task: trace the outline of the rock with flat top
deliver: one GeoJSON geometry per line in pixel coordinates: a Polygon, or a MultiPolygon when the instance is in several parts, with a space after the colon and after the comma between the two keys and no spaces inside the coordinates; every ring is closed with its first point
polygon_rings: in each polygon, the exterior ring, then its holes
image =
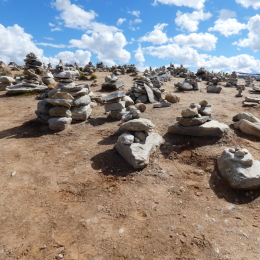
{"type": "Polygon", "coordinates": [[[17,94],[34,93],[39,93],[46,92],[48,89],[48,87],[44,85],[39,85],[36,87],[27,87],[24,85],[12,85],[14,86],[6,87],[7,94],[11,95],[13,94],[17,94]]]}
{"type": "Polygon", "coordinates": [[[233,124],[235,129],[239,129],[242,132],[246,134],[252,135],[258,137],[260,137],[260,122],[251,122],[245,119],[241,119],[233,124]]]}
{"type": "Polygon", "coordinates": [[[71,124],[72,120],[72,118],[64,117],[53,117],[55,118],[51,118],[48,120],[49,128],[54,131],[61,131],[65,129],[71,124]]]}
{"type": "Polygon", "coordinates": [[[234,121],[238,121],[242,119],[245,119],[251,122],[259,122],[260,124],[260,119],[259,119],[251,114],[252,113],[241,112],[243,113],[240,113],[235,116],[234,116],[232,120],[234,121]]]}
{"type": "Polygon", "coordinates": [[[72,119],[78,121],[84,121],[88,119],[90,117],[92,110],[91,104],[87,104],[89,105],[83,106],[71,107],[72,119]]]}
{"type": "Polygon", "coordinates": [[[152,131],[155,127],[155,126],[150,120],[142,118],[138,118],[140,119],[134,119],[121,124],[120,127],[120,129],[130,131],[144,131],[148,133],[152,131]]]}
{"type": "Polygon", "coordinates": [[[200,125],[210,120],[210,117],[208,116],[203,116],[199,117],[186,117],[188,118],[182,117],[177,117],[176,119],[180,125],[181,124],[183,126],[187,126],[200,125]]]}
{"type": "Polygon", "coordinates": [[[43,100],[55,106],[63,106],[69,108],[70,108],[73,101],[74,100],[66,99],[51,99],[47,98],[43,100]]]}
{"type": "Polygon", "coordinates": [[[153,133],[150,135],[144,140],[138,143],[134,143],[130,145],[126,145],[122,143],[118,140],[115,146],[116,149],[121,156],[132,166],[136,169],[143,168],[149,163],[150,155],[155,152],[158,147],[163,143],[163,139],[160,135],[156,133],[153,133]]]}
{"type": "Polygon", "coordinates": [[[197,107],[193,107],[195,108],[189,108],[184,110],[183,109],[181,113],[182,117],[193,117],[198,115],[198,111],[197,107]]]}

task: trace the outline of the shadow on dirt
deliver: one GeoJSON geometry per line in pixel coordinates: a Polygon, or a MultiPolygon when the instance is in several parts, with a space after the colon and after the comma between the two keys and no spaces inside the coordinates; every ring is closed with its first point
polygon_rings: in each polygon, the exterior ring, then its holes
{"type": "Polygon", "coordinates": [[[163,154],[164,158],[168,158],[171,154],[172,153],[176,153],[178,154],[186,150],[191,151],[199,147],[213,145],[220,141],[222,137],[199,137],[187,136],[179,135],[168,133],[166,133],[163,137],[165,141],[165,143],[161,145],[160,149],[162,154],[163,154]]]}
{"type": "Polygon", "coordinates": [[[217,163],[215,163],[215,167],[213,172],[210,177],[209,184],[211,188],[219,199],[225,199],[227,202],[238,205],[247,204],[252,202],[257,199],[260,195],[260,189],[256,189],[252,191],[248,190],[239,190],[231,188],[225,180],[221,177],[217,167],[217,163]]]}
{"type": "Polygon", "coordinates": [[[125,177],[132,173],[136,172],[138,170],[136,170],[123,159],[118,153],[115,148],[113,148],[100,153],[91,158],[91,165],[93,169],[98,171],[101,173],[100,174],[117,176],[120,177],[125,177]]]}
{"type": "Polygon", "coordinates": [[[238,137],[249,140],[249,141],[256,142],[260,142],[260,141],[259,137],[257,137],[252,135],[246,134],[237,129],[234,128],[233,124],[231,124],[229,125],[230,129],[231,129],[235,132],[233,133],[238,137]]]}
{"type": "Polygon", "coordinates": [[[89,118],[87,122],[88,123],[92,125],[92,126],[96,126],[101,125],[108,123],[119,122],[119,121],[114,119],[109,116],[105,117],[107,118],[100,117],[94,118],[89,118]]]}

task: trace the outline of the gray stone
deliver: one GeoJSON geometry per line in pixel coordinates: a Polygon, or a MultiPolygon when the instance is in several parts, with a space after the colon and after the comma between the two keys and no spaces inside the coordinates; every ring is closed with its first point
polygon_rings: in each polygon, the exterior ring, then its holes
{"type": "Polygon", "coordinates": [[[102,97],[101,100],[104,102],[111,102],[116,100],[121,99],[125,97],[125,93],[122,91],[118,91],[114,92],[108,95],[102,97]]]}
{"type": "Polygon", "coordinates": [[[202,106],[200,110],[199,109],[199,113],[203,116],[211,116],[213,112],[212,113],[212,109],[211,105],[205,105],[207,106],[202,106]]]}
{"type": "Polygon", "coordinates": [[[47,77],[43,77],[42,80],[43,83],[48,86],[48,85],[53,83],[56,82],[53,78],[47,77]]]}
{"type": "Polygon", "coordinates": [[[154,104],[153,107],[154,108],[158,108],[169,107],[173,104],[167,101],[162,101],[162,102],[154,104]]]}
{"type": "Polygon", "coordinates": [[[114,110],[110,111],[109,116],[114,119],[121,120],[124,114],[125,109],[122,109],[118,110],[114,110]]]}
{"type": "Polygon", "coordinates": [[[127,132],[123,133],[123,134],[119,136],[118,141],[122,143],[123,144],[127,145],[131,145],[134,141],[134,134],[133,136],[130,132],[127,132]]]}
{"type": "Polygon", "coordinates": [[[145,112],[146,108],[146,105],[142,103],[139,103],[135,104],[135,107],[142,112],[145,112]]]}
{"type": "Polygon", "coordinates": [[[55,95],[59,92],[61,91],[58,89],[52,89],[48,91],[48,96],[47,94],[48,98],[53,99],[55,99],[55,95]]]}
{"type": "Polygon", "coordinates": [[[53,117],[55,118],[51,118],[48,120],[49,128],[52,130],[57,131],[61,131],[65,129],[71,124],[72,120],[72,118],[64,117],[53,117]]]}
{"type": "Polygon", "coordinates": [[[148,86],[145,84],[144,83],[144,87],[147,93],[148,99],[150,103],[152,103],[156,102],[154,98],[153,90],[148,86]]]}
{"type": "Polygon", "coordinates": [[[244,107],[255,107],[259,105],[259,103],[252,102],[248,102],[244,101],[243,104],[244,107]]]}
{"type": "Polygon", "coordinates": [[[153,133],[150,135],[144,140],[139,143],[134,143],[130,145],[125,145],[123,144],[119,141],[118,140],[115,146],[115,147],[119,154],[131,165],[136,169],[143,168],[149,163],[149,159],[151,154],[155,152],[158,147],[163,143],[163,139],[160,135],[156,133],[153,133]]]}
{"type": "Polygon", "coordinates": [[[258,137],[260,137],[260,123],[258,122],[254,122],[254,123],[249,121],[245,119],[241,119],[233,124],[235,129],[239,129],[242,132],[246,134],[252,135],[258,137]]]}
{"type": "Polygon", "coordinates": [[[162,97],[162,93],[160,89],[156,88],[152,88],[154,95],[157,100],[160,100],[162,97]]]}
{"type": "Polygon", "coordinates": [[[196,90],[200,90],[201,86],[200,87],[200,82],[195,82],[194,85],[194,89],[196,90]]]}
{"type": "Polygon", "coordinates": [[[71,111],[66,107],[60,106],[56,106],[52,108],[49,111],[49,116],[52,117],[71,117],[72,115],[71,111]]]}
{"type": "Polygon", "coordinates": [[[138,103],[147,103],[148,101],[148,96],[145,94],[140,95],[138,98],[137,98],[135,102],[138,103]]]}
{"type": "Polygon", "coordinates": [[[255,97],[251,97],[247,96],[246,98],[245,96],[245,101],[248,102],[253,102],[260,103],[260,98],[255,97]]]}
{"type": "Polygon", "coordinates": [[[181,117],[177,117],[176,119],[179,123],[180,124],[184,126],[187,126],[200,125],[210,120],[210,117],[208,116],[204,116],[200,117],[191,117],[187,118],[181,117]]]}
{"type": "Polygon", "coordinates": [[[53,109],[53,105],[50,104],[45,101],[41,100],[43,101],[38,102],[37,106],[37,110],[42,114],[47,115],[49,115],[49,111],[52,107],[53,109]]]}
{"type": "Polygon", "coordinates": [[[125,107],[127,107],[133,105],[134,105],[134,101],[128,96],[126,96],[121,100],[125,101],[125,107]]]}
{"type": "Polygon", "coordinates": [[[59,82],[56,86],[56,89],[61,89],[61,91],[65,92],[69,92],[78,91],[84,88],[84,86],[82,85],[75,85],[75,83],[74,82],[64,83],[59,82]]]}
{"type": "Polygon", "coordinates": [[[231,187],[237,189],[254,189],[260,187],[260,162],[253,159],[252,155],[250,153],[246,154],[242,157],[237,156],[228,149],[225,149],[220,157],[218,158],[217,163],[220,174],[225,178],[231,187]]]}
{"type": "Polygon", "coordinates": [[[80,96],[76,97],[73,101],[72,106],[85,106],[89,104],[90,104],[91,100],[91,98],[87,95],[83,95],[85,96],[80,96]]]}
{"type": "Polygon", "coordinates": [[[188,90],[186,91],[193,90],[193,86],[189,83],[184,81],[180,83],[180,88],[183,90],[188,90]]]}
{"type": "Polygon", "coordinates": [[[11,77],[5,76],[0,76],[0,82],[5,83],[14,83],[15,81],[16,80],[11,77]]]}
{"type": "Polygon", "coordinates": [[[102,84],[102,89],[110,88],[111,89],[117,89],[115,90],[119,89],[124,86],[124,82],[122,80],[118,80],[114,82],[111,81],[107,82],[106,82],[102,84]]]}
{"type": "Polygon", "coordinates": [[[166,100],[172,103],[175,103],[180,102],[180,96],[170,93],[168,93],[167,95],[166,93],[165,100],[166,100]]]}
{"type": "Polygon", "coordinates": [[[203,106],[207,106],[208,105],[208,101],[207,100],[203,100],[199,102],[199,106],[200,104],[203,108],[203,106]]]}
{"type": "Polygon", "coordinates": [[[251,122],[259,122],[260,124],[260,119],[259,119],[251,114],[252,113],[241,112],[243,113],[240,113],[233,117],[233,121],[238,121],[242,119],[245,119],[251,122]]]}
{"type": "Polygon", "coordinates": [[[79,71],[75,70],[76,71],[65,71],[57,73],[54,73],[53,76],[55,78],[62,78],[60,79],[65,78],[76,78],[74,77],[79,76],[79,71]]]}
{"type": "Polygon", "coordinates": [[[198,115],[198,111],[197,107],[193,107],[195,108],[189,108],[184,110],[183,109],[181,113],[182,117],[193,117],[197,115],[198,115]]]}
{"type": "Polygon", "coordinates": [[[74,97],[69,94],[70,93],[62,92],[57,92],[54,97],[54,99],[65,99],[74,100],[74,97]]]}
{"type": "Polygon", "coordinates": [[[74,97],[82,96],[90,93],[90,90],[87,88],[81,88],[83,89],[76,91],[72,91],[68,93],[74,97]]]}
{"type": "Polygon", "coordinates": [[[222,89],[222,87],[218,85],[211,85],[207,87],[207,92],[210,93],[220,93],[222,89]]]}
{"type": "Polygon", "coordinates": [[[220,137],[227,133],[229,129],[230,128],[226,125],[217,121],[212,120],[201,125],[189,126],[183,126],[178,123],[173,124],[168,127],[168,132],[170,133],[183,135],[194,136],[218,136],[220,137]]]}
{"type": "Polygon", "coordinates": [[[84,121],[88,119],[90,117],[92,110],[91,104],[84,106],[73,107],[71,108],[72,118],[73,120],[84,121]]]}
{"type": "Polygon", "coordinates": [[[5,91],[7,87],[13,86],[12,85],[12,83],[6,82],[1,83],[0,81],[0,91],[5,91]]]}
{"type": "Polygon", "coordinates": [[[74,100],[64,99],[52,99],[46,98],[48,99],[43,99],[47,102],[55,106],[63,106],[69,108],[70,108],[73,101],[74,100]]]}
{"type": "Polygon", "coordinates": [[[126,130],[129,131],[144,131],[148,133],[152,131],[155,127],[155,126],[150,120],[142,118],[138,119],[134,119],[127,122],[123,123],[120,125],[120,129],[126,130]]]}
{"type": "Polygon", "coordinates": [[[107,112],[114,110],[120,110],[125,108],[125,102],[123,101],[119,101],[121,102],[113,103],[109,103],[104,105],[106,113],[107,112]]]}
{"type": "Polygon", "coordinates": [[[48,87],[44,85],[38,85],[38,86],[33,88],[31,87],[27,87],[23,85],[12,85],[14,86],[6,87],[7,94],[11,94],[9,95],[16,94],[33,93],[40,93],[44,92],[48,90],[48,87]]]}
{"type": "Polygon", "coordinates": [[[134,136],[140,140],[141,141],[145,140],[147,136],[147,133],[140,131],[138,131],[134,133],[134,136]]]}
{"type": "Polygon", "coordinates": [[[43,124],[48,125],[48,121],[50,118],[50,117],[41,113],[37,110],[36,109],[35,113],[37,116],[37,120],[43,124]]]}

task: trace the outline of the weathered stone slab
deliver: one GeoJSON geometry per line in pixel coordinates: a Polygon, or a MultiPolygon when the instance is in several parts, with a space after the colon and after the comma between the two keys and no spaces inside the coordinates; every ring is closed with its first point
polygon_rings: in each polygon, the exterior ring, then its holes
{"type": "Polygon", "coordinates": [[[143,94],[139,96],[135,101],[137,103],[147,103],[148,101],[148,96],[145,94],[143,94]]]}
{"type": "Polygon", "coordinates": [[[55,94],[55,98],[53,99],[65,99],[74,100],[74,97],[69,94],[70,93],[62,92],[58,92],[55,94]]]}
{"type": "Polygon", "coordinates": [[[154,104],[153,107],[154,108],[160,108],[169,107],[173,104],[172,103],[165,101],[167,102],[162,102],[154,104]]]}
{"type": "Polygon", "coordinates": [[[71,117],[72,115],[71,111],[66,107],[60,106],[56,106],[52,108],[49,111],[49,116],[52,117],[71,117]]]}
{"type": "Polygon", "coordinates": [[[222,136],[228,132],[229,128],[228,126],[224,124],[217,121],[212,120],[201,125],[189,126],[183,126],[178,123],[173,124],[168,127],[168,131],[169,133],[185,135],[192,136],[222,136]]]}
{"type": "Polygon", "coordinates": [[[190,117],[186,118],[182,117],[177,117],[176,119],[179,123],[180,124],[184,126],[187,126],[200,125],[210,120],[210,117],[208,116],[203,116],[199,117],[190,117]]]}
{"type": "Polygon", "coordinates": [[[47,101],[41,100],[43,101],[39,101],[37,105],[37,109],[40,113],[45,115],[49,115],[49,110],[54,107],[52,106],[54,105],[50,105],[52,104],[45,102],[47,101]]]}
{"type": "Polygon", "coordinates": [[[154,98],[154,94],[152,89],[145,84],[144,83],[144,87],[146,91],[148,98],[149,102],[152,103],[156,102],[154,98]]]}
{"type": "Polygon", "coordinates": [[[197,107],[193,107],[195,108],[188,108],[184,110],[183,109],[181,113],[182,117],[193,117],[197,115],[198,115],[198,111],[197,107]]]}
{"type": "Polygon", "coordinates": [[[142,118],[138,118],[140,119],[134,119],[126,122],[120,125],[120,129],[126,130],[129,131],[143,131],[147,132],[147,133],[152,131],[155,127],[155,126],[150,120],[142,118]]]}
{"type": "Polygon", "coordinates": [[[55,106],[63,106],[69,108],[70,108],[73,101],[74,100],[64,99],[53,99],[45,98],[47,99],[43,99],[47,102],[55,106]]]}
{"type": "Polygon", "coordinates": [[[253,102],[260,103],[260,98],[255,97],[251,97],[247,96],[246,98],[245,96],[245,101],[248,102],[253,102]]]}
{"type": "Polygon", "coordinates": [[[84,121],[88,119],[90,117],[92,110],[91,104],[84,106],[73,107],[71,108],[72,118],[73,120],[84,121]]]}
{"type": "Polygon", "coordinates": [[[246,134],[252,135],[258,137],[260,137],[260,123],[258,122],[254,122],[254,123],[249,121],[245,119],[241,119],[233,124],[235,129],[239,129],[241,131],[246,134]]]}
{"type": "Polygon", "coordinates": [[[222,87],[218,85],[211,85],[207,87],[207,92],[210,93],[220,93],[222,89],[222,87]]]}
{"type": "Polygon", "coordinates": [[[118,92],[114,92],[101,98],[102,101],[105,102],[109,102],[120,99],[125,97],[125,93],[122,91],[116,91],[118,92]]]}
{"type": "Polygon", "coordinates": [[[149,163],[150,155],[155,152],[158,147],[163,143],[163,139],[160,135],[156,133],[153,133],[150,135],[144,140],[139,143],[134,143],[130,145],[125,145],[123,144],[118,140],[115,146],[116,149],[121,156],[131,165],[136,169],[143,168],[149,163]]]}
{"type": "Polygon", "coordinates": [[[123,134],[119,136],[118,141],[125,145],[131,145],[134,141],[134,134],[133,136],[130,132],[127,132],[123,133],[123,134]]]}
{"type": "Polygon", "coordinates": [[[166,93],[165,100],[167,100],[168,102],[175,103],[176,103],[180,101],[180,96],[170,93],[168,93],[167,95],[166,93]]]}
{"type": "Polygon", "coordinates": [[[115,90],[119,89],[124,86],[124,82],[122,80],[118,80],[114,82],[108,81],[110,82],[106,82],[102,84],[102,89],[110,88],[111,89],[117,89],[115,90]]]}
{"type": "Polygon", "coordinates": [[[237,189],[254,189],[260,187],[260,162],[253,159],[250,153],[245,154],[243,157],[239,157],[234,153],[233,149],[225,149],[220,157],[218,158],[217,163],[220,174],[225,178],[231,187],[237,189]]]}
{"type": "Polygon", "coordinates": [[[84,88],[86,87],[83,88],[79,90],[73,91],[71,91],[68,93],[74,97],[85,95],[90,93],[89,88],[84,88]]]}
{"type": "Polygon", "coordinates": [[[75,70],[76,71],[65,71],[57,73],[55,73],[54,72],[53,77],[58,78],[76,78],[74,77],[79,76],[79,71],[75,70]]]}
{"type": "Polygon", "coordinates": [[[72,120],[72,118],[64,117],[54,117],[56,118],[51,118],[48,120],[49,128],[54,131],[61,131],[65,129],[71,124],[72,120]]]}
{"type": "Polygon", "coordinates": [[[15,94],[35,93],[40,93],[44,92],[48,90],[48,87],[44,85],[39,85],[36,87],[27,87],[23,85],[12,85],[14,86],[6,87],[7,94],[11,94],[9,95],[15,94]]]}
{"type": "Polygon", "coordinates": [[[5,76],[0,76],[0,82],[7,83],[14,83],[15,81],[16,80],[11,77],[5,76]]]}
{"type": "Polygon", "coordinates": [[[259,119],[251,114],[251,113],[242,112],[233,117],[233,121],[238,121],[242,119],[245,119],[251,122],[259,122],[260,124],[260,119],[259,119]]]}
{"type": "Polygon", "coordinates": [[[123,101],[119,101],[121,102],[113,103],[109,103],[104,105],[106,113],[107,112],[115,110],[120,110],[125,108],[125,102],[123,101]]]}
{"type": "Polygon", "coordinates": [[[85,96],[80,96],[75,98],[72,103],[72,106],[85,106],[89,104],[90,104],[91,100],[91,98],[87,95],[83,95],[85,96]]]}
{"type": "Polygon", "coordinates": [[[251,102],[245,102],[245,101],[242,103],[244,107],[255,107],[259,105],[259,103],[251,102]]]}

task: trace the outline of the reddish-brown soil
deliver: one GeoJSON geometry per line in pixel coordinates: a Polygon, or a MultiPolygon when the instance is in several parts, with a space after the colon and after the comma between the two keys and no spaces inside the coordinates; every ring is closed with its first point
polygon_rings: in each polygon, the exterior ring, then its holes
{"type": "MultiPolygon", "coordinates": [[[[206,93],[204,82],[201,91],[180,93],[181,101],[168,108],[154,109],[150,103],[142,117],[149,119],[156,125],[155,131],[162,135],[166,142],[151,157],[149,165],[145,169],[137,171],[127,164],[113,148],[118,136],[117,131],[119,122],[108,118],[104,111],[104,107],[99,105],[94,108],[90,119],[86,122],[80,122],[59,133],[55,133],[35,121],[36,116],[34,112],[38,102],[35,95],[7,97],[3,91],[0,95],[0,228],[0,260],[14,259],[47,260],[54,259],[59,253],[63,254],[65,260],[147,260],[218,259],[246,260],[260,259],[260,191],[237,191],[229,188],[219,175],[216,166],[216,160],[225,148],[238,145],[249,150],[255,159],[260,159],[260,147],[259,139],[241,133],[232,127],[232,117],[242,111],[249,112],[260,118],[260,108],[242,108],[243,98],[235,98],[236,90],[226,88],[219,94],[206,93]],[[224,138],[199,138],[167,134],[167,128],[192,101],[196,103],[206,98],[213,108],[214,119],[231,126],[229,132],[224,138]]],[[[101,86],[107,73],[97,73],[99,86],[92,88],[93,92],[101,95],[101,86]]],[[[125,83],[125,91],[132,86],[132,78],[126,75],[121,77],[125,83]]],[[[173,83],[181,79],[175,79],[165,84],[166,91],[175,92],[173,83]]],[[[248,88],[243,94],[248,95],[248,88]]]]}

